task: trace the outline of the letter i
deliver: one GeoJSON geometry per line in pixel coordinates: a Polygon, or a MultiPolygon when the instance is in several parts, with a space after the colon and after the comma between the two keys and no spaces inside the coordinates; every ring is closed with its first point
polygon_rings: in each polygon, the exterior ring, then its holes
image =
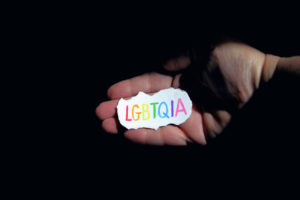
{"type": "Polygon", "coordinates": [[[173,108],[174,102],[175,101],[171,100],[171,117],[175,116],[174,115],[174,109],[173,108]]]}

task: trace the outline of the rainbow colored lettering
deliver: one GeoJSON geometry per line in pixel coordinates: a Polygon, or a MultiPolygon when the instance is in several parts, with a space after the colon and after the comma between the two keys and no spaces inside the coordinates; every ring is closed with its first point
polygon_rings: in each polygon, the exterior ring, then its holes
{"type": "Polygon", "coordinates": [[[118,111],[118,115],[120,123],[125,127],[129,129],[146,128],[150,128],[157,129],[161,126],[165,126],[169,124],[174,124],[178,125],[186,121],[191,114],[192,110],[192,103],[187,93],[181,89],[167,88],[169,89],[162,90],[152,95],[148,95],[142,92],[141,91],[138,95],[127,100],[121,98],[117,107],[118,111]]]}

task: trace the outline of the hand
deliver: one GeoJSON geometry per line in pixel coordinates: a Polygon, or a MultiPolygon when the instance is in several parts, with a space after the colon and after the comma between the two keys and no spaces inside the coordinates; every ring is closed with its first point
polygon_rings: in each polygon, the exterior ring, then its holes
{"type": "Polygon", "coordinates": [[[102,125],[105,131],[112,133],[118,133],[118,120],[116,114],[116,107],[119,99],[135,96],[140,91],[147,93],[153,93],[166,88],[172,87],[176,88],[181,87],[188,91],[192,98],[194,106],[190,118],[184,123],[178,126],[172,125],[161,127],[157,130],[143,128],[134,130],[127,130],[124,134],[126,138],[138,143],[156,145],[185,145],[189,142],[194,142],[202,144],[206,144],[206,136],[214,137],[222,131],[230,121],[233,111],[241,108],[250,98],[258,87],[261,79],[266,71],[264,68],[266,55],[263,53],[245,44],[234,42],[228,42],[219,45],[212,51],[209,60],[205,67],[192,63],[191,58],[187,56],[181,56],[165,63],[164,68],[170,71],[177,71],[190,68],[192,66],[197,69],[191,73],[179,73],[173,77],[157,73],[149,73],[116,83],[108,89],[108,97],[112,100],[101,103],[96,110],[97,116],[103,121],[102,125]]]}

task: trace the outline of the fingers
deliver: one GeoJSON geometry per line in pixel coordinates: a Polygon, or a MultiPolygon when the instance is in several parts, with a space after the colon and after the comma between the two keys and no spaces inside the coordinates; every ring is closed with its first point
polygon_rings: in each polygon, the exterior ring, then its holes
{"type": "Polygon", "coordinates": [[[182,74],[177,74],[174,78],[173,80],[172,87],[177,88],[181,87],[180,86],[180,79],[182,74]]]}
{"type": "Polygon", "coordinates": [[[104,120],[103,119],[102,125],[103,129],[109,133],[116,134],[118,133],[118,122],[116,118],[109,118],[104,120]]]}
{"type": "Polygon", "coordinates": [[[206,145],[206,140],[203,127],[201,114],[197,110],[193,110],[190,118],[184,123],[178,127],[171,125],[159,128],[157,131],[152,129],[145,129],[129,130],[125,132],[125,137],[133,141],[141,144],[162,145],[185,145],[192,140],[203,145],[206,145]]]}
{"type": "Polygon", "coordinates": [[[181,146],[186,145],[189,140],[189,139],[181,129],[175,126],[170,125],[168,126],[162,127],[157,130],[149,129],[133,129],[129,130],[124,133],[125,137],[134,142],[142,144],[157,145],[174,145],[181,146]]]}
{"type": "Polygon", "coordinates": [[[118,102],[117,100],[114,100],[110,101],[102,102],[96,109],[96,114],[102,121],[103,119],[102,126],[103,128],[106,132],[114,134],[118,133],[118,123],[117,119],[114,117],[116,114],[116,107],[118,102]]]}
{"type": "Polygon", "coordinates": [[[217,111],[215,115],[217,120],[220,124],[223,129],[225,128],[230,121],[231,120],[231,116],[229,112],[224,110],[221,110],[217,111]]]}
{"type": "Polygon", "coordinates": [[[204,132],[204,127],[202,121],[202,117],[199,111],[194,108],[193,108],[191,116],[187,119],[187,121],[179,126],[186,134],[186,135],[194,141],[203,145],[207,144],[206,143],[206,140],[204,132]]]}
{"type": "Polygon", "coordinates": [[[228,111],[222,110],[216,111],[214,114],[206,112],[203,113],[203,119],[205,126],[205,130],[209,136],[210,135],[211,137],[215,137],[219,134],[220,134],[230,121],[231,120],[231,116],[228,111]]]}
{"type": "Polygon", "coordinates": [[[186,56],[182,56],[178,57],[174,59],[172,59],[166,62],[163,67],[167,70],[172,71],[178,71],[183,69],[189,66],[191,62],[190,58],[186,56]]]}
{"type": "Polygon", "coordinates": [[[116,115],[116,109],[118,102],[118,100],[113,100],[109,101],[103,102],[96,108],[96,115],[102,120],[106,120],[104,119],[110,118],[116,115]]]}
{"type": "Polygon", "coordinates": [[[157,73],[148,73],[126,80],[125,80],[115,84],[108,89],[108,95],[110,99],[114,99],[125,98],[137,95],[138,91],[142,91],[146,93],[153,93],[166,88],[170,87],[172,83],[172,77],[170,76],[164,75],[157,73]]]}
{"type": "Polygon", "coordinates": [[[208,135],[214,138],[218,134],[222,131],[223,128],[222,127],[220,123],[218,123],[218,122],[212,114],[207,112],[204,112],[203,115],[203,121],[205,125],[205,130],[208,135]]]}
{"type": "MultiPolygon", "coordinates": [[[[125,132],[125,136],[129,139],[135,142],[143,144],[164,145],[164,144],[171,145],[186,145],[187,141],[191,141],[191,139],[198,143],[202,144],[206,144],[201,115],[194,107],[192,113],[188,120],[183,124],[178,127],[169,125],[169,126],[159,128],[157,131],[152,129],[145,129],[129,130],[125,132]]],[[[109,133],[113,133],[114,134],[118,132],[118,128],[119,124],[116,115],[116,107],[119,100],[112,100],[101,103],[96,109],[96,113],[99,118],[103,120],[102,125],[103,129],[109,133]]]]}
{"type": "MultiPolygon", "coordinates": [[[[212,113],[205,112],[201,115],[196,108],[193,108],[192,114],[188,120],[184,123],[178,127],[170,125],[165,127],[162,127],[157,130],[149,129],[140,129],[134,130],[132,129],[125,132],[125,136],[129,139],[135,142],[143,144],[160,145],[186,145],[188,141],[192,140],[198,143],[205,145],[206,143],[205,132],[210,136],[213,137],[220,133],[229,122],[231,117],[227,111],[218,111],[215,117],[212,113]],[[205,126],[205,131],[204,130],[204,124],[205,126]]],[[[115,109],[118,100],[111,100],[113,101],[104,102],[99,105],[96,112],[99,118],[103,120],[102,125],[103,129],[109,133],[115,134],[118,133],[118,128],[119,124],[117,119],[115,117],[116,112],[115,109]],[[106,109],[109,112],[105,112],[106,109]],[[114,112],[110,111],[114,110],[114,112]]]]}

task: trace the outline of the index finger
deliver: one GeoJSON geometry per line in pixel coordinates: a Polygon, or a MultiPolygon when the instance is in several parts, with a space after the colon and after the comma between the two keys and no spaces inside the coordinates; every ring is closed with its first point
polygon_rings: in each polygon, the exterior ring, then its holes
{"type": "Polygon", "coordinates": [[[171,87],[173,78],[170,76],[152,72],[153,73],[148,73],[129,79],[119,82],[111,86],[108,90],[108,96],[110,99],[114,99],[125,98],[137,95],[139,91],[142,91],[146,93],[153,93],[158,91],[162,89],[165,89],[171,87]]]}

